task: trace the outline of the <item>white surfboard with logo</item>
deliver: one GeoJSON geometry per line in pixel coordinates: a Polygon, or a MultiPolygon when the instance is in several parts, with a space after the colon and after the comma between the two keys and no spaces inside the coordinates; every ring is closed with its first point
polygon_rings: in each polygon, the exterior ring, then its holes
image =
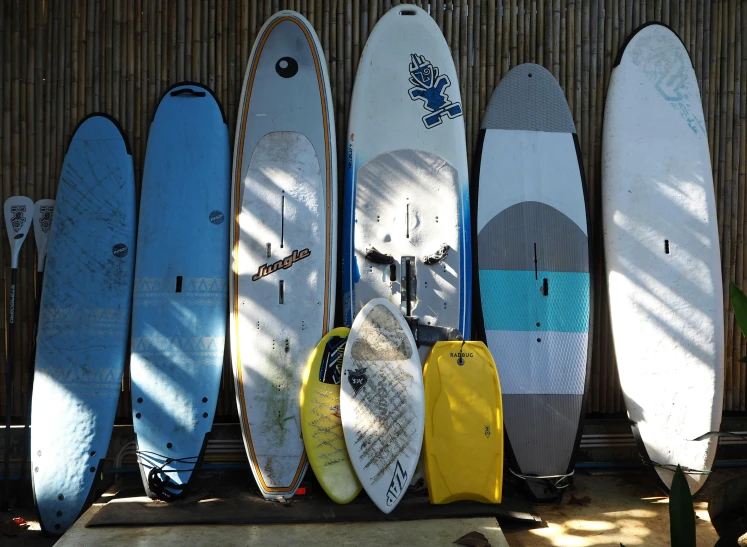
{"type": "Polygon", "coordinates": [[[386,299],[376,298],[369,301],[357,315],[350,332],[344,355],[340,399],[340,407],[343,431],[352,464],[365,491],[381,511],[389,514],[404,496],[418,462],[424,433],[424,388],[419,355],[411,331],[398,308],[386,299]]]}
{"type": "MultiPolygon", "coordinates": [[[[439,28],[428,13],[415,6],[402,4],[388,11],[375,26],[362,53],[351,100],[346,157],[345,203],[343,217],[342,279],[344,323],[348,325],[369,300],[382,296],[398,306],[403,314],[417,317],[421,325],[458,329],[467,340],[471,333],[472,272],[469,195],[464,120],[457,75],[448,45],[439,28]]],[[[419,353],[424,360],[431,348],[424,345],[419,353]]]]}

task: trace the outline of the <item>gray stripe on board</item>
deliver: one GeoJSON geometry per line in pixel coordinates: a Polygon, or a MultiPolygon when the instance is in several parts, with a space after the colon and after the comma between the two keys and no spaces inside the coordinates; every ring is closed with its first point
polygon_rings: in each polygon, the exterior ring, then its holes
{"type": "Polygon", "coordinates": [[[541,66],[528,63],[516,67],[503,77],[490,98],[480,129],[511,129],[521,131],[545,131],[557,133],[575,133],[576,129],[562,89],[551,73],[541,66]]]}
{"type": "Polygon", "coordinates": [[[586,234],[569,218],[556,209],[544,203],[529,201],[516,204],[502,211],[488,222],[478,234],[478,267],[482,270],[508,270],[531,271],[535,269],[535,243],[536,249],[537,269],[541,271],[574,272],[589,272],[589,259],[588,240],[586,234]]]}
{"type": "Polygon", "coordinates": [[[565,473],[571,458],[580,421],[583,399],[583,395],[507,395],[503,394],[504,426],[513,451],[522,473],[538,475],[553,475],[565,473]]]}
{"type": "Polygon", "coordinates": [[[539,65],[526,63],[516,67],[503,77],[491,97],[482,121],[481,129],[497,129],[576,133],[575,126],[563,91],[551,73],[539,65]]]}

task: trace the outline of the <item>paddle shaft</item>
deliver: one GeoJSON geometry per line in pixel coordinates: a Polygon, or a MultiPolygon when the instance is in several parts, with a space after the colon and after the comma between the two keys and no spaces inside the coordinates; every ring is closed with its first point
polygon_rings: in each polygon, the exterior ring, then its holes
{"type": "Polygon", "coordinates": [[[29,372],[27,381],[24,432],[24,440],[22,450],[22,454],[20,476],[22,480],[24,476],[29,450],[30,439],[29,435],[31,400],[32,397],[36,347],[40,310],[42,286],[44,276],[43,271],[37,271],[36,282],[35,307],[35,313],[32,338],[31,343],[31,350],[29,360],[29,372]]]}
{"type": "Polygon", "coordinates": [[[11,268],[10,299],[9,321],[7,339],[6,387],[6,424],[4,444],[4,489],[3,510],[9,510],[9,492],[10,456],[10,440],[13,386],[14,337],[15,301],[17,268],[11,268]]]}

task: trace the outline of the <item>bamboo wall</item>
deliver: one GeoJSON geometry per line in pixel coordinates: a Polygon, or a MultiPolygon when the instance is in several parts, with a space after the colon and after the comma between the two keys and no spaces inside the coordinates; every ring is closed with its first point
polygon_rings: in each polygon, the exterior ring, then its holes
{"type": "MultiPolygon", "coordinates": [[[[35,199],[54,197],[66,145],[79,120],[91,112],[102,111],[120,120],[130,140],[139,184],[149,125],[161,93],[177,81],[190,80],[210,85],[226,110],[232,140],[245,66],[255,35],[267,16],[288,7],[304,13],[317,30],[327,57],[333,94],[340,151],[344,145],[352,87],[360,53],[374,24],[397,0],[359,0],[232,1],[228,0],[2,0],[0,15],[1,98],[0,151],[2,159],[2,200],[19,193],[35,199]]],[[[602,114],[611,67],[620,46],[631,31],[646,21],[658,20],[673,26],[690,52],[700,84],[709,137],[716,190],[726,306],[730,279],[747,288],[744,245],[747,150],[746,124],[747,78],[747,5],[735,0],[707,1],[689,0],[434,0],[416,3],[429,10],[449,42],[459,75],[470,157],[474,148],[484,107],[495,85],[509,69],[523,62],[537,62],[550,70],[563,87],[578,129],[591,202],[597,256],[601,258],[600,167],[602,114]]],[[[595,287],[593,364],[588,412],[611,413],[624,410],[615,367],[609,324],[602,260],[594,264],[595,287]]],[[[23,416],[33,311],[34,248],[31,237],[22,250],[18,284],[14,416],[23,416]]],[[[747,350],[731,311],[726,313],[726,410],[745,411],[745,366],[737,361],[747,350]]],[[[230,364],[227,358],[218,413],[231,421],[236,414],[230,364]]],[[[7,238],[3,232],[0,280],[5,288],[7,316],[10,259],[7,238]]],[[[119,411],[120,421],[130,421],[130,396],[126,373],[119,411]]],[[[5,397],[4,369],[0,381],[0,399],[5,397]]]]}

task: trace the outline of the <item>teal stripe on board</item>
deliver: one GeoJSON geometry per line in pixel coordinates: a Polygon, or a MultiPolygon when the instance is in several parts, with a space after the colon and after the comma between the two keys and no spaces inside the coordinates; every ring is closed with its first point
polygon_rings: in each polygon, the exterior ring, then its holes
{"type": "Polygon", "coordinates": [[[576,272],[556,272],[540,271],[535,275],[535,271],[497,270],[479,270],[479,276],[484,320],[486,330],[543,331],[566,332],[589,332],[589,323],[590,277],[588,273],[576,272]],[[544,277],[548,279],[548,296],[544,296],[541,292],[544,277]]]}

